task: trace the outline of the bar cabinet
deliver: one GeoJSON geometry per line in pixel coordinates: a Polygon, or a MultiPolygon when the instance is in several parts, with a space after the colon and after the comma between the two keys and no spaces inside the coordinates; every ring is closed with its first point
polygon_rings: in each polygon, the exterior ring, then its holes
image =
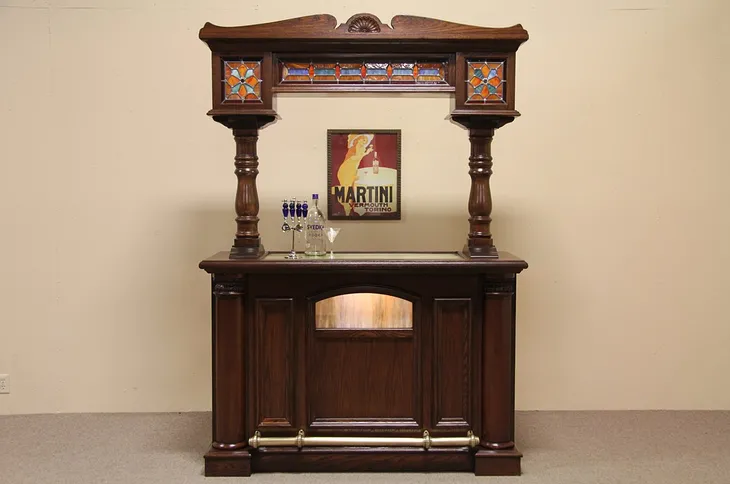
{"type": "Polygon", "coordinates": [[[331,15],[318,15],[243,27],[222,27],[206,24],[199,33],[212,51],[212,118],[232,130],[236,148],[234,161],[237,184],[235,203],[237,229],[231,249],[205,259],[199,266],[211,275],[213,379],[213,442],[204,459],[207,476],[247,476],[254,472],[377,471],[466,471],[481,475],[519,475],[521,454],[514,444],[515,303],[517,275],[528,266],[524,260],[496,249],[490,229],[492,202],[489,183],[492,172],[491,142],[496,130],[520,115],[515,109],[515,61],[517,48],[529,37],[523,27],[484,28],[413,16],[395,16],[388,26],[371,14],[357,14],[341,25],[331,15]],[[266,251],[258,231],[258,131],[278,119],[272,101],[277,92],[344,92],[438,92],[455,97],[450,119],[466,128],[472,148],[467,170],[472,182],[467,202],[470,228],[463,248],[450,252],[418,253],[356,252],[288,260],[285,253],[266,251]]]}

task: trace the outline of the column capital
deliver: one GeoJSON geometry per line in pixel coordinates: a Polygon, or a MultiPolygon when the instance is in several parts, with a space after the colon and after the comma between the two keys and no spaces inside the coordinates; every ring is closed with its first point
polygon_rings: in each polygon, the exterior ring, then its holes
{"type": "Polygon", "coordinates": [[[516,111],[510,111],[497,114],[481,112],[475,112],[471,110],[460,109],[452,111],[450,118],[456,123],[468,129],[479,129],[488,128],[497,129],[513,121],[520,113],[516,111]]]}
{"type": "Polygon", "coordinates": [[[215,121],[233,130],[242,129],[261,129],[274,122],[278,119],[277,113],[273,110],[259,110],[255,111],[248,111],[244,113],[236,114],[228,113],[224,114],[213,111],[207,113],[212,116],[215,121]]]}

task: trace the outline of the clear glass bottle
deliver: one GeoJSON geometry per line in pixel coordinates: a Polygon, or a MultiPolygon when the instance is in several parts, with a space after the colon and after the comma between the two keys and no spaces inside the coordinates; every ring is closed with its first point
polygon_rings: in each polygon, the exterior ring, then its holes
{"type": "Polygon", "coordinates": [[[326,254],[325,241],[325,220],[321,211],[318,207],[318,194],[313,194],[312,197],[313,206],[309,208],[306,220],[305,235],[305,255],[317,256],[326,254]]]}

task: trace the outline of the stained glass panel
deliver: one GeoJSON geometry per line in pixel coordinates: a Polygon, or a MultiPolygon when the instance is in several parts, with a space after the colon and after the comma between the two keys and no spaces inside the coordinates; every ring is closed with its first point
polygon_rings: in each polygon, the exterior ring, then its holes
{"type": "Polygon", "coordinates": [[[223,61],[223,71],[224,97],[223,102],[241,102],[245,103],[250,102],[262,103],[261,94],[261,61],[247,60],[242,60],[238,61],[223,61]]]}
{"type": "Polygon", "coordinates": [[[504,62],[495,62],[483,61],[477,62],[467,61],[467,103],[475,103],[504,102],[505,77],[504,76],[504,62]]]}
{"type": "Polygon", "coordinates": [[[281,61],[281,84],[303,83],[320,84],[337,84],[341,83],[350,84],[354,83],[361,84],[367,83],[388,84],[394,83],[403,84],[448,84],[446,77],[446,70],[447,64],[443,62],[430,62],[426,63],[412,62],[386,62],[380,61],[322,63],[313,62],[307,63],[281,61]]]}
{"type": "Polygon", "coordinates": [[[336,82],[337,78],[337,64],[333,63],[321,64],[315,63],[313,65],[314,73],[313,80],[316,82],[321,82],[325,81],[336,82]]]}

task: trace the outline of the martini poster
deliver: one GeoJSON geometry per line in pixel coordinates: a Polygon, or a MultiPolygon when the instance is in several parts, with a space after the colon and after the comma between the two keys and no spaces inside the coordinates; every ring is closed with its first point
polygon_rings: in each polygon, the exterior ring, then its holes
{"type": "Polygon", "coordinates": [[[328,130],[328,219],[338,220],[361,219],[401,219],[400,194],[401,178],[400,157],[400,130],[328,130]]]}

